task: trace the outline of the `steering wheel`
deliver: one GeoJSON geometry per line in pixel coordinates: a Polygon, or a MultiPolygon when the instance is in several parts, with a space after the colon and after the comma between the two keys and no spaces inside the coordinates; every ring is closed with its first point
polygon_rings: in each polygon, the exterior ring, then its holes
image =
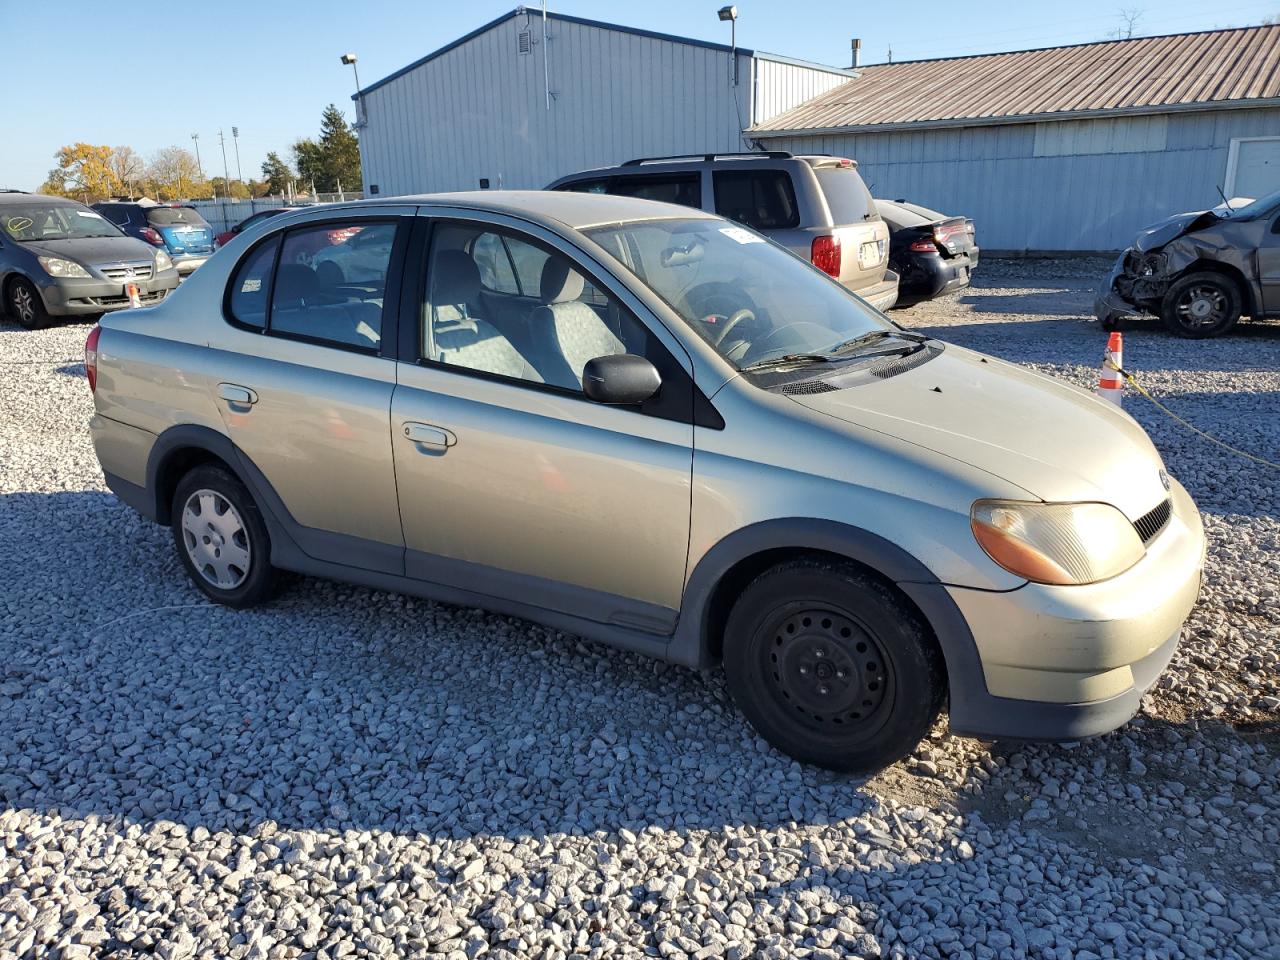
{"type": "Polygon", "coordinates": [[[749,308],[741,308],[728,317],[723,326],[711,340],[712,345],[718,347],[727,339],[729,335],[738,325],[747,320],[755,320],[755,314],[749,308]]]}

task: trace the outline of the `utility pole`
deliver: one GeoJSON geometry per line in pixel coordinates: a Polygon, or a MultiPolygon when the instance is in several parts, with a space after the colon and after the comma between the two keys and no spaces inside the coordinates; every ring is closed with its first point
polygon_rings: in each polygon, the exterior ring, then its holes
{"type": "Polygon", "coordinates": [[[243,181],[238,147],[238,126],[232,126],[232,134],[234,143],[237,168],[237,180],[243,184],[243,181]]]}
{"type": "Polygon", "coordinates": [[[201,179],[204,179],[198,144],[199,137],[199,133],[192,133],[191,138],[195,146],[195,149],[197,161],[198,173],[201,179]]]}
{"type": "Polygon", "coordinates": [[[229,183],[229,174],[227,165],[227,161],[225,149],[225,139],[221,128],[219,131],[219,139],[224,167],[224,191],[228,197],[230,196],[229,183]]]}

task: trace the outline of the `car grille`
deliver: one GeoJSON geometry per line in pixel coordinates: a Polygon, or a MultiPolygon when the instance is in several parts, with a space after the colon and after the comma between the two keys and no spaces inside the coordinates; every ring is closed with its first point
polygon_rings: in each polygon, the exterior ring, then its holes
{"type": "Polygon", "coordinates": [[[109,279],[124,282],[132,280],[146,280],[151,278],[153,273],[153,264],[139,264],[131,266],[125,265],[101,268],[103,275],[109,279]]]}
{"type": "Polygon", "coordinates": [[[1150,543],[1164,528],[1169,522],[1172,510],[1171,499],[1166,498],[1163,502],[1136,521],[1133,525],[1144,545],[1150,543]]]}
{"type": "MultiPolygon", "coordinates": [[[[85,298],[85,302],[105,308],[114,308],[128,306],[130,302],[128,296],[112,296],[106,297],[85,298]]],[[[140,294],[139,299],[143,305],[159,302],[166,296],[167,291],[159,290],[140,294]]]]}

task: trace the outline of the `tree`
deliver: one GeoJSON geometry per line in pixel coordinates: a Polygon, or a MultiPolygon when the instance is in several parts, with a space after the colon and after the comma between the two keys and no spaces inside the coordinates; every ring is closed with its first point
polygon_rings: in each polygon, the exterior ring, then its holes
{"type": "Polygon", "coordinates": [[[209,179],[209,188],[216,197],[229,197],[239,199],[248,199],[251,195],[251,191],[247,185],[237,180],[226,181],[221,177],[214,177],[209,179]]]}
{"type": "Polygon", "coordinates": [[[195,156],[189,151],[176,145],[159,150],[153,157],[148,169],[148,175],[157,194],[156,199],[176,200],[210,195],[210,186],[201,176],[195,156]]]}
{"type": "Polygon", "coordinates": [[[265,192],[269,195],[284,194],[288,192],[290,182],[294,177],[293,172],[276,151],[268,152],[266,159],[262,165],[261,170],[265,183],[265,192]]]}
{"type": "Polygon", "coordinates": [[[1117,11],[1117,16],[1121,24],[1108,35],[1113,39],[1131,39],[1137,30],[1138,24],[1145,11],[1140,8],[1123,8],[1117,11]]]}
{"type": "Polygon", "coordinates": [[[145,172],[145,164],[142,157],[128,145],[113,147],[109,162],[113,174],[117,182],[119,192],[133,198],[146,193],[145,172]]]}
{"type": "Polygon", "coordinates": [[[51,170],[40,192],[69,196],[88,202],[105,199],[119,192],[120,182],[112,167],[112,147],[79,142],[59,149],[54,156],[59,165],[51,170]]]}
{"type": "Polygon", "coordinates": [[[339,189],[355,191],[360,190],[362,179],[358,141],[352,128],[336,105],[332,104],[325,109],[322,118],[321,131],[318,141],[306,137],[293,144],[295,166],[300,180],[314,184],[318,192],[335,192],[339,189]]]}

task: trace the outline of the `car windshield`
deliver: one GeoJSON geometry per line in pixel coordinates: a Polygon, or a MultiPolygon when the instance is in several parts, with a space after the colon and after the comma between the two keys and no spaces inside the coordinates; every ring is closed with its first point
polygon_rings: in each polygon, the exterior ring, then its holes
{"type": "Polygon", "coordinates": [[[8,236],[19,242],[32,242],[45,240],[80,239],[122,236],[121,232],[96,212],[76,204],[65,203],[53,204],[13,204],[0,207],[0,224],[8,236]]]}
{"type": "Polygon", "coordinates": [[[193,208],[179,207],[154,207],[146,209],[148,222],[154,226],[168,226],[182,224],[203,227],[208,227],[208,223],[193,208]]]}
{"type": "Polygon", "coordinates": [[[1255,217],[1265,215],[1280,205],[1280,189],[1253,201],[1243,206],[1231,208],[1231,219],[1251,219],[1255,217]]]}
{"type": "Polygon", "coordinates": [[[699,336],[739,369],[789,358],[818,360],[871,333],[872,339],[897,332],[885,318],[834,280],[756,232],[721,219],[672,219],[639,221],[599,227],[583,231],[658,294],[699,336]]]}

